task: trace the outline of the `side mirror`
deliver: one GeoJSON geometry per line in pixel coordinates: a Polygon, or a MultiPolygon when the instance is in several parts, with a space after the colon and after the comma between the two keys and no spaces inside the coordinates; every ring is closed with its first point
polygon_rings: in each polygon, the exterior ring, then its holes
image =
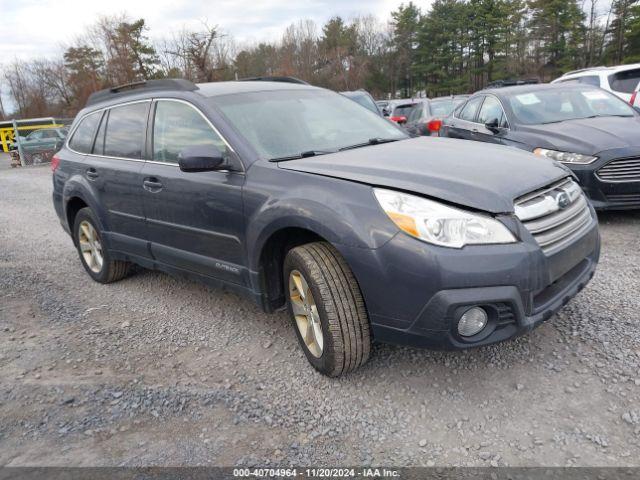
{"type": "Polygon", "coordinates": [[[179,168],[185,172],[198,172],[219,170],[224,163],[224,158],[222,153],[216,146],[200,146],[185,147],[179,154],[178,159],[179,168]]]}
{"type": "Polygon", "coordinates": [[[485,124],[485,127],[490,131],[495,134],[500,132],[499,121],[496,117],[485,124]]]}

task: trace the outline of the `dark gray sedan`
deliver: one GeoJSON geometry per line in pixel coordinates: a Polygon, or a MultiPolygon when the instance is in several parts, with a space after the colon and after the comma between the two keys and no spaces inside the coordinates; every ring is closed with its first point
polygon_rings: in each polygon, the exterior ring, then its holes
{"type": "Polygon", "coordinates": [[[640,208],[640,115],[625,102],[613,95],[596,87],[573,84],[548,85],[541,84],[485,90],[475,94],[443,122],[441,136],[513,146],[565,164],[576,174],[594,206],[600,209],[640,208]]]}

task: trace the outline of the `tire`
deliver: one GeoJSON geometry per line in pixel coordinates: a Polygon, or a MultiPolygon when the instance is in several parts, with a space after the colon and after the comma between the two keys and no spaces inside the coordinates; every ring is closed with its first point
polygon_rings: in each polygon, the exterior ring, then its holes
{"type": "Polygon", "coordinates": [[[315,242],[291,249],[284,260],[284,284],[287,297],[288,308],[298,340],[308,360],[315,369],[328,376],[337,377],[352,371],[364,364],[370,355],[371,341],[368,316],[363,298],[355,277],[344,259],[334,247],[325,242],[315,242]],[[307,331],[310,322],[313,327],[312,336],[317,336],[314,332],[322,331],[321,342],[314,342],[309,346],[301,330],[307,331]],[[299,288],[302,277],[316,308],[305,305],[299,290],[305,290],[305,285],[299,288]],[[323,343],[320,350],[318,343],[323,343]]]}
{"type": "Polygon", "coordinates": [[[73,237],[82,265],[94,281],[105,284],[117,281],[127,276],[130,270],[131,264],[128,262],[117,260],[112,260],[111,255],[107,248],[103,246],[102,233],[98,222],[93,212],[90,208],[86,207],[79,210],[75,218],[74,224],[73,237]],[[95,261],[98,258],[92,255],[87,255],[88,251],[84,248],[90,243],[101,253],[102,263],[95,261]],[[87,232],[92,230],[95,231],[97,242],[89,242],[87,232]]]}

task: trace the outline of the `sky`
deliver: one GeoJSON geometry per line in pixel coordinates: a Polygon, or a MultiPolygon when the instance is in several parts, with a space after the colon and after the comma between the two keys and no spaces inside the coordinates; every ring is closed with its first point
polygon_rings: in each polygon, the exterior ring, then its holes
{"type": "MultiPolygon", "coordinates": [[[[204,20],[210,25],[218,25],[222,31],[230,34],[240,44],[279,39],[285,28],[290,24],[300,19],[313,19],[319,26],[330,17],[338,15],[347,18],[363,14],[373,14],[382,20],[388,19],[391,12],[404,2],[400,0],[253,0],[213,0],[207,1],[177,0],[0,0],[0,17],[2,21],[0,32],[0,63],[7,63],[17,59],[49,57],[60,55],[64,48],[101,16],[127,13],[132,19],[145,18],[151,39],[169,35],[186,27],[200,28],[204,20]]],[[[426,8],[431,0],[413,0],[420,8],[426,8]]]]}

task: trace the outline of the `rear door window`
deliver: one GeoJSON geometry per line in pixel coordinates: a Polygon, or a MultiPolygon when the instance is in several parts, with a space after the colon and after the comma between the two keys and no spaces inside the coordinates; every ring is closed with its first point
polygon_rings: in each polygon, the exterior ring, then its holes
{"type": "Polygon", "coordinates": [[[464,107],[460,114],[459,118],[467,121],[474,122],[475,120],[476,114],[481,104],[484,97],[480,96],[475,98],[470,99],[464,107]]]}
{"type": "Polygon", "coordinates": [[[39,140],[43,138],[43,131],[41,130],[37,130],[30,134],[29,134],[27,138],[30,140],[39,140]]]}
{"type": "Polygon", "coordinates": [[[58,135],[56,131],[54,130],[47,130],[43,131],[43,139],[57,139],[58,137],[58,135]]]}
{"type": "Polygon", "coordinates": [[[80,122],[69,142],[69,147],[76,152],[86,154],[90,153],[92,148],[94,138],[96,130],[102,114],[102,112],[94,112],[84,117],[80,122]]]}
{"type": "Polygon", "coordinates": [[[141,159],[143,150],[148,106],[149,102],[141,102],[114,107],[110,109],[106,128],[106,132],[104,144],[104,156],[118,157],[130,159],[141,159]]]}
{"type": "Polygon", "coordinates": [[[616,73],[608,77],[611,89],[617,92],[631,94],[640,81],[640,69],[634,69],[616,73]]]}

